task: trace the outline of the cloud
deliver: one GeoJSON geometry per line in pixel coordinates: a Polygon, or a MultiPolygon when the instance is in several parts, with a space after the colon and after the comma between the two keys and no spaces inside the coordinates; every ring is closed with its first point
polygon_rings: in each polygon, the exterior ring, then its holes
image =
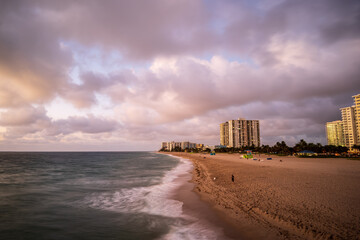
{"type": "Polygon", "coordinates": [[[5,126],[19,126],[32,124],[40,120],[49,120],[46,116],[45,109],[41,107],[37,108],[31,107],[26,107],[28,108],[22,107],[24,108],[11,109],[5,112],[0,113],[0,125],[5,126]]]}
{"type": "Polygon", "coordinates": [[[268,143],[282,139],[292,142],[304,137],[325,143],[324,122],[339,119],[339,108],[352,105],[351,95],[358,94],[360,70],[359,1],[311,0],[247,1],[202,1],[198,0],[174,1],[157,0],[153,1],[69,1],[55,2],[31,0],[27,1],[5,1],[0,11],[0,128],[2,143],[9,141],[25,143],[63,143],[72,142],[84,146],[84,142],[111,141],[129,146],[127,139],[134,145],[151,146],[151,142],[175,139],[201,140],[214,144],[218,143],[218,123],[239,117],[261,119],[262,141],[268,143]],[[72,116],[61,117],[53,118],[47,108],[57,106],[54,99],[60,99],[64,103],[60,111],[66,111],[66,104],[72,104],[78,112],[72,116]]]}
{"type": "Polygon", "coordinates": [[[47,131],[51,135],[58,135],[60,134],[65,135],[70,134],[75,132],[79,132],[93,134],[111,132],[117,128],[118,124],[116,121],[99,118],[92,116],[88,116],[86,117],[70,117],[65,120],[58,120],[53,122],[53,127],[47,131]]]}
{"type": "Polygon", "coordinates": [[[73,39],[85,45],[89,45],[100,44],[107,48],[114,48],[119,49],[121,53],[127,57],[134,59],[148,59],[159,54],[175,54],[192,51],[200,51],[205,47],[202,41],[203,37],[211,37],[211,32],[208,31],[206,19],[206,13],[201,1],[171,1],[157,0],[149,2],[139,1],[118,1],[112,0],[105,3],[101,3],[97,1],[88,1],[85,5],[80,2],[68,4],[68,7],[63,11],[54,13],[54,7],[47,3],[46,11],[50,12],[48,16],[50,20],[56,20],[62,31],[67,35],[69,39],[73,39]]]}
{"type": "Polygon", "coordinates": [[[14,107],[28,104],[29,103],[42,103],[52,98],[57,89],[66,83],[66,73],[67,69],[72,62],[70,53],[65,49],[61,47],[58,34],[41,17],[36,6],[31,4],[31,2],[5,1],[2,5],[3,10],[0,16],[0,55],[0,96],[2,96],[0,103],[0,107],[14,107]]]}
{"type": "Polygon", "coordinates": [[[295,41],[301,39],[306,39],[311,42],[311,45],[316,48],[324,49],[330,45],[358,39],[359,35],[359,12],[360,6],[359,2],[355,0],[351,0],[341,3],[335,0],[326,1],[328,0],[312,1],[308,0],[282,1],[255,1],[251,4],[246,1],[228,1],[215,2],[216,6],[215,15],[218,22],[222,22],[223,27],[221,37],[222,48],[228,52],[246,58],[251,58],[255,59],[262,64],[272,64],[276,63],[276,54],[269,52],[266,46],[270,44],[275,37],[280,37],[288,41],[295,41]]]}
{"type": "MultiPolygon", "coordinates": [[[[152,110],[163,121],[176,121],[209,111],[232,106],[239,106],[254,102],[291,102],[309,99],[306,104],[311,108],[311,103],[326,104],[326,100],[317,102],[316,98],[329,98],[343,91],[351,92],[355,83],[359,70],[351,66],[344,70],[336,67],[343,62],[342,58],[336,56],[330,57],[324,57],[320,54],[308,60],[304,52],[299,60],[284,56],[285,59],[274,68],[262,67],[254,67],[250,64],[229,61],[219,56],[213,57],[210,61],[197,59],[190,57],[183,57],[169,60],[169,64],[164,60],[154,61],[149,73],[138,76],[132,80],[131,89],[121,91],[121,97],[118,102],[116,91],[109,94],[115,103],[122,103],[126,97],[125,108],[133,109],[135,116],[131,121],[138,119],[150,119],[145,115],[146,109],[152,110]],[[349,77],[340,82],[338,76],[347,74],[349,77]]],[[[342,49],[344,55],[348,53],[353,60],[357,53],[350,53],[351,45],[342,49]]],[[[285,54],[291,54],[289,49],[285,54]]],[[[280,53],[278,58],[282,58],[280,53]]]]}
{"type": "Polygon", "coordinates": [[[55,137],[59,140],[63,139],[68,135],[76,134],[80,133],[93,135],[110,133],[118,129],[120,126],[116,121],[90,115],[83,117],[70,117],[66,119],[53,120],[47,116],[47,113],[43,107],[29,107],[13,110],[9,110],[0,114],[0,126],[6,127],[6,132],[1,136],[5,139],[13,139],[18,140],[25,139],[32,140],[35,138],[51,140],[55,137]]]}

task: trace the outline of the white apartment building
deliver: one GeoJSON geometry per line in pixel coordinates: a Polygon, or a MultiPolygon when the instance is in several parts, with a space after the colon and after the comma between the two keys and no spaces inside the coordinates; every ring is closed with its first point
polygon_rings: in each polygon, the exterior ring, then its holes
{"type": "Polygon", "coordinates": [[[360,145],[360,94],[359,94],[352,96],[354,100],[354,106],[355,124],[357,139],[356,138],[357,145],[360,145]]]}
{"type": "Polygon", "coordinates": [[[326,130],[328,143],[329,145],[344,146],[351,148],[355,145],[360,145],[360,94],[352,96],[354,100],[354,105],[348,107],[340,108],[342,120],[335,121],[326,123],[326,130]]]}
{"type": "Polygon", "coordinates": [[[174,150],[176,148],[180,148],[181,150],[197,148],[202,147],[205,145],[203,144],[199,144],[188,142],[190,141],[184,142],[178,142],[172,141],[170,142],[162,142],[161,147],[161,148],[165,150],[170,151],[174,150]]]}
{"type": "Polygon", "coordinates": [[[242,118],[237,119],[239,120],[230,120],[224,123],[220,123],[220,144],[229,147],[233,147],[237,148],[245,146],[250,146],[254,145],[256,147],[260,147],[260,135],[259,120],[246,120],[242,118]]]}
{"type": "Polygon", "coordinates": [[[357,140],[357,132],[355,114],[355,106],[350,106],[352,107],[347,107],[339,109],[341,110],[341,111],[343,127],[343,131],[344,141],[346,147],[350,148],[354,145],[357,145],[358,141],[357,140]]]}

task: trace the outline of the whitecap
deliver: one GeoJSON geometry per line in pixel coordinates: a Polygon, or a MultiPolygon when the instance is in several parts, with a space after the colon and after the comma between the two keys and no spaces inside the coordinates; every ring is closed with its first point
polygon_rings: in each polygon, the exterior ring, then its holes
{"type": "Polygon", "coordinates": [[[203,221],[191,216],[184,214],[182,210],[183,202],[177,200],[171,199],[172,193],[183,183],[180,181],[174,181],[180,176],[190,171],[193,167],[190,161],[185,159],[179,158],[180,162],[176,167],[166,173],[159,184],[146,187],[138,187],[126,189],[121,189],[115,192],[97,193],[92,194],[87,197],[84,202],[88,207],[99,209],[124,213],[142,213],[171,218],[168,222],[170,226],[170,231],[159,239],[161,240],[176,239],[218,239],[219,235],[223,236],[221,229],[215,226],[210,227],[210,223],[203,221]]]}

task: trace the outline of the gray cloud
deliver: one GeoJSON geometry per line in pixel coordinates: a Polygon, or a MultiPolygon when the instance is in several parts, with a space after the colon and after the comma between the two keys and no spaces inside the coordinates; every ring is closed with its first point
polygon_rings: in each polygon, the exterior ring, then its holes
{"type": "Polygon", "coordinates": [[[114,121],[98,118],[91,116],[85,117],[71,117],[65,120],[58,120],[53,122],[52,130],[56,130],[51,134],[68,134],[76,132],[88,133],[92,134],[108,132],[112,132],[116,129],[118,124],[114,121]]]}
{"type": "Polygon", "coordinates": [[[19,2],[21,1],[3,1],[1,4],[2,11],[0,17],[0,97],[0,107],[21,106],[29,103],[42,103],[52,98],[55,90],[66,83],[66,75],[67,69],[72,62],[70,53],[61,47],[58,34],[55,30],[50,27],[47,22],[42,19],[36,6],[31,4],[31,1],[19,2]]]}
{"type": "Polygon", "coordinates": [[[50,137],[57,137],[61,139],[64,136],[75,133],[81,133],[94,135],[104,133],[108,133],[117,130],[120,126],[116,121],[90,115],[82,117],[70,117],[67,119],[54,120],[48,117],[45,109],[41,107],[38,108],[32,107],[10,110],[9,110],[0,114],[0,126],[5,126],[7,131],[5,133],[3,137],[6,139],[16,139],[21,140],[21,138],[40,139],[50,137]]]}
{"type": "Polygon", "coordinates": [[[340,119],[338,108],[353,104],[351,96],[358,93],[360,72],[359,1],[311,0],[281,1],[146,1],[51,1],[32,0],[28,1],[2,1],[0,11],[0,106],[3,110],[0,117],[0,139],[23,141],[22,136],[27,136],[30,142],[53,141],[66,141],[81,142],[86,140],[75,133],[84,134],[89,141],[97,141],[92,137],[98,136],[125,144],[125,138],[135,142],[145,138],[144,146],[151,146],[146,141],[161,141],[165,138],[209,141],[215,145],[218,141],[218,123],[238,117],[255,118],[262,120],[263,141],[269,143],[282,139],[292,142],[304,137],[325,143],[324,122],[340,119]],[[107,58],[115,50],[120,56],[113,64],[113,69],[109,70],[104,66],[79,66],[84,59],[76,59],[80,47],[83,52],[98,50],[107,58]],[[52,101],[55,97],[61,98],[78,108],[80,115],[62,119],[51,119],[43,105],[52,101]],[[112,115],[101,116],[102,112],[89,114],[102,105],[99,95],[109,99],[109,106],[113,108],[112,115]],[[79,71],[79,82],[73,82],[68,72],[77,67],[79,71]]]}
{"type": "MultiPolygon", "coordinates": [[[[206,13],[201,1],[170,1],[157,0],[149,2],[148,1],[108,1],[104,2],[94,1],[87,1],[85,5],[81,2],[73,3],[59,15],[56,16],[62,21],[59,26],[62,30],[69,38],[86,45],[101,44],[108,48],[116,48],[120,50],[122,54],[133,59],[151,58],[156,55],[161,54],[182,54],[186,52],[198,51],[209,45],[212,41],[211,38],[212,34],[208,29],[206,19],[206,13]],[[203,38],[209,38],[209,44],[204,45],[203,38]]],[[[53,12],[53,6],[48,6],[48,10],[53,12]]]]}
{"type": "Polygon", "coordinates": [[[40,108],[28,107],[23,107],[25,108],[21,108],[11,109],[5,112],[1,113],[0,114],[0,125],[5,126],[18,126],[32,124],[40,120],[48,120],[45,109],[41,107],[40,108]]]}

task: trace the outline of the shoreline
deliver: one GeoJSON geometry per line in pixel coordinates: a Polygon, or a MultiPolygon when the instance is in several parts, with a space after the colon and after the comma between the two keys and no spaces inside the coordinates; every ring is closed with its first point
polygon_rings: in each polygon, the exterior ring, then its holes
{"type": "MultiPolygon", "coordinates": [[[[188,159],[192,162],[194,167],[191,181],[194,185],[193,191],[199,195],[201,200],[210,205],[229,230],[233,229],[245,239],[360,239],[360,162],[341,159],[309,159],[290,157],[284,157],[270,156],[274,159],[270,161],[255,161],[247,159],[240,159],[238,154],[218,154],[214,156],[200,154],[178,153],[171,152],[167,154],[188,159]],[[231,174],[235,174],[235,183],[231,182],[231,174]]],[[[256,158],[266,159],[265,155],[256,158]]]]}
{"type": "MultiPolygon", "coordinates": [[[[189,216],[198,220],[200,225],[207,226],[216,234],[216,239],[245,239],[242,232],[226,221],[224,221],[224,216],[219,216],[219,215],[209,202],[204,201],[198,193],[194,191],[195,185],[193,181],[193,175],[194,168],[180,176],[175,180],[182,183],[176,190],[172,196],[173,199],[179,201],[183,203],[182,211],[185,216],[189,216]]],[[[194,165],[190,159],[181,157],[187,161],[191,162],[192,166],[194,165]]],[[[179,156],[170,155],[174,157],[178,157],[179,156]]]]}

